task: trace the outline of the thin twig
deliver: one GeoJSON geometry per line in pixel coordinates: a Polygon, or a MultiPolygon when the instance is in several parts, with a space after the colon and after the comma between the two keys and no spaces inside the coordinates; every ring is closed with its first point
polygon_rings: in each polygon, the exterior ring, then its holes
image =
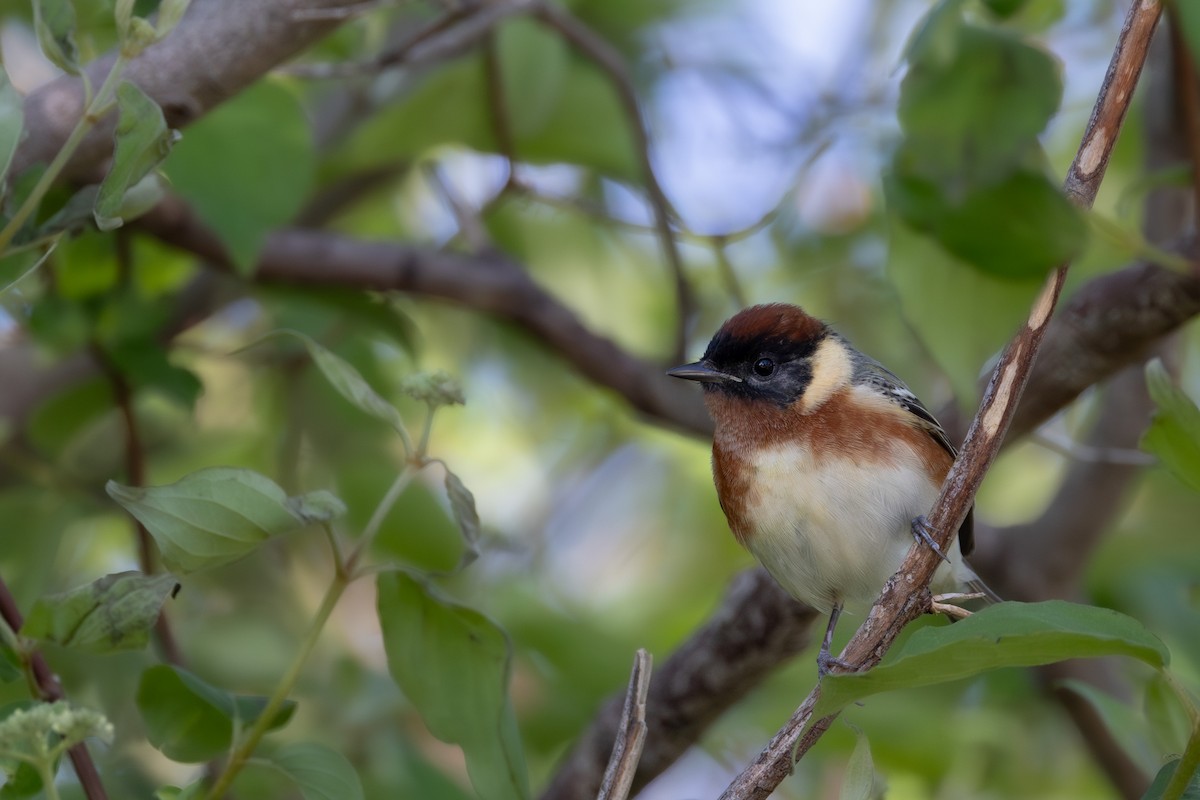
{"type": "Polygon", "coordinates": [[[649,690],[652,660],[650,654],[644,649],[637,649],[622,714],[610,759],[596,800],[627,800],[643,749],[647,732],[646,715],[646,700],[649,690]]]}
{"type": "Polygon", "coordinates": [[[712,248],[720,274],[728,292],[739,309],[748,305],[747,297],[738,278],[727,250],[728,238],[724,236],[716,235],[711,237],[712,248]]]}
{"type": "MultiPolygon", "coordinates": [[[[107,800],[108,796],[95,765],[85,744],[81,742],[69,749],[68,753],[85,796],[89,800],[107,800]]],[[[66,698],[61,684],[39,651],[34,650],[26,654],[30,664],[41,699],[47,702],[55,702],[66,698]]],[[[11,630],[19,632],[24,620],[10,591],[4,581],[0,577],[0,615],[11,630]]]]}
{"type": "MultiPolygon", "coordinates": [[[[145,453],[134,404],[133,391],[125,375],[99,343],[93,341],[90,349],[94,359],[110,385],[114,402],[122,418],[125,435],[124,447],[126,480],[133,486],[144,486],[146,481],[145,453]]],[[[152,537],[147,529],[139,520],[131,518],[137,547],[139,569],[148,576],[158,571],[156,552],[152,537]]],[[[184,665],[184,659],[164,610],[155,623],[155,638],[164,661],[176,665],[184,665]]]]}
{"type": "MultiPolygon", "coordinates": [[[[996,367],[960,453],[928,518],[934,539],[943,551],[948,547],[974,499],[975,493],[1001,446],[1068,272],[1065,264],[1056,269],[1035,302],[1026,325],[1012,340],[996,367]]],[[[1131,101],[1162,7],[1152,1],[1134,3],[1125,21],[1092,114],[1064,184],[1064,191],[1075,204],[1090,209],[1100,186],[1113,145],[1131,101]]],[[[939,562],[933,548],[913,546],[899,571],[888,581],[862,626],[858,629],[839,657],[855,671],[864,671],[878,664],[904,626],[930,608],[928,585],[939,562]]],[[[827,716],[808,727],[820,689],[819,683],[759,756],[726,788],[721,800],[763,800],[791,773],[794,763],[821,737],[837,715],[827,716]]]]}
{"type": "Polygon", "coordinates": [[[1077,441],[1066,435],[1044,426],[1031,435],[1032,441],[1053,452],[1072,460],[1093,463],[1117,464],[1135,466],[1148,466],[1156,464],[1157,460],[1154,456],[1139,450],[1127,448],[1099,447],[1077,441]]]}
{"type": "Polygon", "coordinates": [[[504,84],[503,66],[500,58],[496,32],[492,29],[484,36],[482,46],[486,73],[488,110],[492,128],[500,154],[504,156],[509,163],[510,183],[513,172],[513,166],[517,160],[515,138],[513,131],[508,94],[504,84]]]}
{"type": "Polygon", "coordinates": [[[309,63],[283,67],[279,71],[294,77],[316,80],[342,79],[377,74],[385,70],[400,67],[409,68],[447,61],[468,52],[493,30],[501,21],[529,11],[529,0],[510,0],[510,2],[469,5],[454,8],[423,25],[402,41],[373,58],[355,62],[309,63]]]}
{"type": "Polygon", "coordinates": [[[674,279],[678,319],[674,356],[676,360],[682,360],[686,352],[690,330],[696,315],[694,292],[687,278],[682,257],[672,229],[670,205],[656,176],[652,162],[650,139],[632,78],[620,53],[609,43],[562,7],[552,2],[537,2],[532,9],[533,16],[558,33],[606,74],[617,93],[627,116],[646,186],[647,196],[654,215],[656,229],[674,279]]]}

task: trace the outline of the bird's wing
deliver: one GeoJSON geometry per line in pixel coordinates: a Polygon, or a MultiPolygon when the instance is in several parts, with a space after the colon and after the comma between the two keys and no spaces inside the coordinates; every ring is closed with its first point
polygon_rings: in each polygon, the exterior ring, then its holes
{"type": "MultiPolygon", "coordinates": [[[[941,425],[903,381],[880,363],[864,356],[857,365],[859,373],[855,379],[871,386],[911,415],[914,426],[924,431],[954,459],[958,453],[941,425]]],[[[973,506],[968,512],[959,530],[959,544],[961,553],[965,556],[973,550],[973,506]]]]}

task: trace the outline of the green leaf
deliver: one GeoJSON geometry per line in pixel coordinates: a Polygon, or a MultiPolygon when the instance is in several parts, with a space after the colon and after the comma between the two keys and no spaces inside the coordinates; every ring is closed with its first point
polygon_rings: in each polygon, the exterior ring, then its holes
{"type": "Polygon", "coordinates": [[[137,196],[130,197],[131,190],[138,186],[144,177],[166,157],[179,137],[178,132],[168,128],[160,107],[136,85],[122,80],[117,90],[118,119],[114,134],[115,144],[112,165],[101,184],[94,211],[97,226],[102,230],[109,230],[119,227],[132,218],[129,200],[140,200],[137,196]]]}
{"type": "Polygon", "coordinates": [[[157,32],[159,39],[165,38],[178,24],[190,4],[190,0],[162,0],[158,5],[157,32]]]}
{"type": "Polygon", "coordinates": [[[292,509],[298,501],[289,499],[283,490],[267,477],[248,469],[215,467],[192,473],[173,484],[153,487],[127,487],[110,480],[106,486],[107,493],[143,524],[154,538],[168,567],[180,575],[231,562],[248,554],[269,538],[298,529],[307,523],[292,509]]]}
{"type": "Polygon", "coordinates": [[[270,762],[290,778],[300,790],[305,800],[361,800],[364,796],[361,781],[353,766],[346,757],[322,745],[313,743],[293,743],[276,750],[270,757],[270,762]]]}
{"type": "Polygon", "coordinates": [[[1144,696],[1144,710],[1147,723],[1154,741],[1161,752],[1178,753],[1184,750],[1191,732],[1191,727],[1185,711],[1181,706],[1177,697],[1163,676],[1159,674],[1154,676],[1146,686],[1144,696]]]}
{"type": "Polygon", "coordinates": [[[13,649],[5,643],[0,642],[0,683],[9,683],[22,677],[23,673],[20,660],[13,649]]]}
{"type": "Polygon", "coordinates": [[[1176,478],[1195,491],[1200,491],[1200,409],[1185,393],[1174,385],[1161,360],[1157,358],[1147,364],[1145,371],[1148,390],[1157,407],[1150,426],[1144,435],[1141,444],[1143,449],[1157,456],[1176,478]]]}
{"type": "MultiPolygon", "coordinates": [[[[1164,796],[1166,790],[1180,763],[1180,759],[1176,758],[1163,765],[1156,775],[1151,785],[1143,796],[1141,800],[1161,800],[1164,796]]],[[[1193,774],[1179,800],[1200,800],[1200,774],[1193,774]]]]}
{"type": "Polygon", "coordinates": [[[21,798],[33,797],[39,795],[43,787],[41,776],[33,765],[21,760],[12,771],[7,772],[5,784],[0,788],[0,800],[14,800],[21,798]]]}
{"type": "Polygon", "coordinates": [[[1079,680],[1065,680],[1058,683],[1058,688],[1073,692],[1087,701],[1099,715],[1108,731],[1121,746],[1130,759],[1144,767],[1149,767],[1158,761],[1145,735],[1146,721],[1135,709],[1092,685],[1079,680]]]}
{"type": "Polygon", "coordinates": [[[288,507],[296,517],[306,523],[321,522],[326,522],[344,515],[347,510],[345,503],[333,493],[326,490],[318,490],[297,496],[289,497],[286,502],[288,507]]]}
{"type": "Polygon", "coordinates": [[[206,788],[206,782],[203,780],[199,780],[183,788],[172,786],[163,787],[157,790],[155,794],[155,800],[200,800],[204,795],[206,788]]]}
{"type": "Polygon", "coordinates": [[[175,189],[193,205],[203,220],[215,230],[228,249],[240,273],[250,274],[268,232],[288,221],[300,210],[312,186],[316,161],[308,123],[294,94],[276,81],[261,81],[189,128],[187,134],[176,146],[164,166],[175,189]]]}
{"type": "Polygon", "coordinates": [[[502,630],[479,612],[438,598],[430,589],[408,574],[392,573],[378,576],[378,607],[389,668],[393,678],[420,713],[431,733],[443,741],[462,746],[472,784],[483,800],[510,800],[530,797],[525,762],[508,693],[510,645],[502,630]]]}
{"type": "Polygon", "coordinates": [[[81,650],[103,653],[144,648],[148,644],[150,632],[157,621],[164,603],[179,585],[172,575],[147,575],[137,572],[123,572],[108,575],[89,584],[66,592],[40,598],[34,604],[20,632],[23,636],[81,650]]]}
{"type": "Polygon", "coordinates": [[[1064,195],[1039,172],[1019,171],[998,182],[973,190],[958,198],[933,182],[907,169],[904,152],[898,154],[894,170],[884,181],[889,204],[907,224],[937,240],[948,252],[990,274],[1007,279],[1021,280],[1043,276],[1047,271],[1078,256],[1086,244],[1088,228],[1084,217],[1064,195]]]}
{"type": "Polygon", "coordinates": [[[856,745],[847,764],[838,800],[872,800],[875,796],[875,771],[869,742],[865,734],[855,727],[856,745]]]}
{"type": "Polygon", "coordinates": [[[570,58],[567,63],[565,83],[558,96],[560,100],[541,129],[517,138],[517,150],[522,159],[534,163],[571,163],[590,168],[616,179],[640,185],[645,181],[626,114],[619,98],[609,79],[591,64],[577,58],[570,58]]]}
{"type": "Polygon", "coordinates": [[[445,472],[444,483],[453,516],[461,534],[465,547],[459,563],[459,569],[466,567],[478,557],[481,528],[473,494],[466,487],[458,476],[447,468],[445,472]]]}
{"type": "Polygon", "coordinates": [[[1057,601],[1034,603],[1004,602],[984,609],[950,626],[922,628],[911,635],[899,652],[868,672],[825,677],[813,719],[818,719],[864,697],[884,691],[930,685],[971,677],[997,668],[1036,666],[1074,658],[1120,655],[1134,657],[1156,668],[1165,667],[1170,655],[1161,641],[1133,618],[1108,609],[1057,601]]]}
{"type": "Polygon", "coordinates": [[[897,114],[905,137],[903,148],[914,172],[936,182],[947,190],[966,180],[977,185],[1001,179],[1026,158],[1037,137],[1057,110],[1063,93],[1059,64],[1046,52],[1025,42],[1009,31],[981,28],[958,21],[957,4],[933,12],[934,32],[918,34],[908,52],[909,69],[902,82],[897,114]]]}
{"type": "Polygon", "coordinates": [[[128,378],[135,389],[154,389],[187,408],[193,408],[203,389],[203,385],[195,373],[185,368],[174,365],[169,361],[167,349],[152,339],[127,340],[119,345],[107,349],[107,354],[123,374],[128,378]]]}
{"type": "Polygon", "coordinates": [[[1018,13],[1026,4],[1027,0],[983,0],[984,6],[993,14],[1000,19],[1007,19],[1018,13]]]}
{"type": "Polygon", "coordinates": [[[898,293],[904,316],[948,378],[961,407],[974,409],[978,395],[982,368],[1005,344],[1026,318],[1029,310],[1043,283],[1040,278],[1020,282],[1000,279],[971,268],[957,260],[928,238],[916,234],[901,222],[893,220],[889,227],[888,276],[898,293]]]}
{"type": "Polygon", "coordinates": [[[71,0],[33,0],[34,23],[39,43],[46,58],[63,70],[72,74],[79,74],[78,53],[74,40],[75,18],[75,11],[71,0]]]}
{"type": "Polygon", "coordinates": [[[352,365],[303,333],[291,330],[282,330],[269,333],[266,337],[284,335],[295,337],[303,343],[315,364],[332,387],[345,399],[366,413],[386,423],[404,436],[405,430],[398,410],[375,391],[352,365]]]}
{"type": "Polygon", "coordinates": [[[23,99],[10,82],[4,69],[0,67],[0,182],[4,182],[13,155],[20,141],[23,130],[23,99]]]}
{"type": "Polygon", "coordinates": [[[569,51],[565,41],[530,19],[515,19],[502,25],[497,32],[496,40],[508,123],[514,136],[520,139],[537,133],[543,129],[559,102],[567,76],[569,51]]]}
{"type": "MultiPolygon", "coordinates": [[[[145,724],[147,740],[170,758],[185,763],[199,763],[213,758],[228,750],[233,740],[235,724],[243,727],[254,723],[265,707],[268,698],[249,696],[235,696],[203,681],[191,673],[171,665],[155,665],[143,672],[136,695],[136,704],[145,724]]],[[[269,729],[274,730],[286,724],[295,710],[295,703],[289,700],[272,721],[269,729]]]]}

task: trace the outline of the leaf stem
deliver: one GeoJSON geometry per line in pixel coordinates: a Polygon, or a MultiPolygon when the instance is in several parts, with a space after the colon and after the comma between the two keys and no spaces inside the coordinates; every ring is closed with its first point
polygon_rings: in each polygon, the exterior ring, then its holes
{"type": "Polygon", "coordinates": [[[1191,732],[1183,753],[1177,764],[1176,769],[1161,796],[1161,800],[1180,800],[1189,787],[1192,779],[1200,768],[1200,710],[1190,692],[1170,671],[1163,669],[1160,674],[1186,712],[1191,726],[1191,732]]]}
{"type": "Polygon", "coordinates": [[[357,544],[346,560],[345,567],[348,572],[353,573],[356,565],[363,552],[367,550],[382,526],[384,520],[400,496],[416,474],[423,465],[410,463],[401,471],[375,509],[362,534],[357,544]]]}
{"type": "Polygon", "coordinates": [[[422,463],[426,460],[426,456],[431,435],[434,415],[439,406],[434,403],[427,403],[427,412],[424,422],[416,453],[416,459],[418,463],[422,463]]]}
{"type": "Polygon", "coordinates": [[[46,800],[61,800],[55,784],[55,771],[52,761],[39,759],[33,762],[41,778],[44,790],[46,800]]]}
{"type": "MultiPolygon", "coordinates": [[[[86,105],[85,109],[63,145],[40,177],[29,195],[0,232],[0,253],[4,252],[28,219],[37,209],[41,201],[65,168],[83,140],[107,110],[108,98],[112,93],[126,62],[125,57],[119,56],[95,96],[86,105]]],[[[85,86],[90,86],[85,77],[85,86]]]]}
{"type": "Polygon", "coordinates": [[[1200,727],[1194,725],[1189,740],[1172,776],[1161,796],[1161,800],[1181,800],[1188,789],[1200,765],[1200,727]]]}
{"type": "Polygon", "coordinates": [[[275,688],[266,705],[245,736],[231,754],[222,772],[206,796],[206,800],[218,800],[226,795],[236,777],[245,766],[293,689],[333,610],[349,583],[349,577],[339,569],[329,587],[302,643],[290,666],[275,688]]]}

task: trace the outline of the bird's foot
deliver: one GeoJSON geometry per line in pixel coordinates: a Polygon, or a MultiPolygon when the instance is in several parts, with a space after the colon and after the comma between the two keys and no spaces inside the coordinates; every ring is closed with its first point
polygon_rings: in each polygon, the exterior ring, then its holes
{"type": "Polygon", "coordinates": [[[972,615],[972,612],[954,603],[965,601],[981,599],[987,596],[982,593],[948,593],[932,596],[931,601],[931,612],[945,614],[954,619],[964,619],[972,615]]]}
{"type": "Polygon", "coordinates": [[[943,561],[949,563],[949,560],[931,534],[927,519],[923,514],[912,520],[911,527],[912,534],[917,541],[925,544],[931,548],[938,556],[943,561]]]}
{"type": "Polygon", "coordinates": [[[833,668],[837,668],[840,671],[853,671],[854,667],[850,663],[832,655],[827,649],[822,648],[817,657],[818,679],[820,680],[830,673],[833,668]]]}

